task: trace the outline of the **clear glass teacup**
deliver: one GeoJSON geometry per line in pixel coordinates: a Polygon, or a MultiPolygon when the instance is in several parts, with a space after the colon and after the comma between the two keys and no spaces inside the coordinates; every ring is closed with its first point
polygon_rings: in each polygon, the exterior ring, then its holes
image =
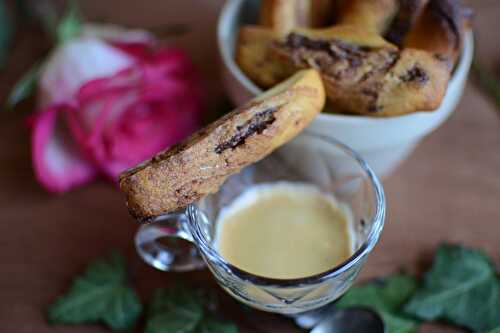
{"type": "Polygon", "coordinates": [[[213,274],[221,287],[238,300],[250,306],[261,310],[285,314],[294,314],[306,312],[323,306],[335,300],[345,293],[352,284],[379,238],[385,220],[385,200],[382,185],[374,173],[359,155],[343,144],[329,137],[306,131],[295,139],[280,148],[264,159],[229,177],[217,193],[209,195],[198,202],[190,205],[183,211],[161,216],[153,222],[140,227],[135,239],[138,252],[146,262],[159,269],[167,271],[187,271],[207,266],[213,274]],[[220,255],[214,244],[218,213],[253,184],[281,182],[281,181],[305,183],[314,185],[322,191],[333,195],[341,202],[348,205],[352,211],[354,236],[354,254],[344,262],[322,273],[298,279],[277,279],[258,276],[235,267],[220,255]],[[185,242],[179,242],[179,238],[191,242],[188,247],[185,242]]]}

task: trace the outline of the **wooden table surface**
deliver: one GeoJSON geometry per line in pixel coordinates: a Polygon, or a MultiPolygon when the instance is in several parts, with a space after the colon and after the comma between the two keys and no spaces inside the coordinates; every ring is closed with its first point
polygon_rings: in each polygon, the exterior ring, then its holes
{"type": "MultiPolygon", "coordinates": [[[[66,288],[71,280],[90,260],[115,248],[121,249],[128,257],[136,272],[135,279],[142,297],[147,299],[154,288],[169,285],[176,277],[220,292],[222,313],[239,323],[241,332],[300,332],[290,321],[278,316],[257,312],[244,312],[232,299],[222,294],[206,271],[178,275],[159,272],[143,264],[134,253],[132,238],[137,226],[127,214],[122,195],[108,183],[97,183],[61,196],[48,195],[35,182],[31,168],[29,138],[24,123],[25,114],[0,114],[0,261],[0,327],[2,332],[107,332],[100,326],[49,327],[44,319],[44,308],[66,288]]],[[[500,264],[500,113],[471,79],[458,109],[443,126],[424,140],[415,152],[385,183],[388,205],[388,216],[382,238],[363,270],[361,279],[392,273],[404,267],[413,271],[427,263],[437,244],[443,241],[459,242],[484,249],[500,264]]],[[[156,0],[107,0],[81,0],[84,14],[89,18],[136,26],[152,27],[167,23],[184,23],[190,26],[190,34],[172,41],[188,49],[208,80],[214,101],[220,93],[217,74],[218,63],[215,39],[215,24],[221,0],[156,0]]],[[[472,4],[477,16],[475,21],[477,58],[492,71],[499,70],[500,54],[497,31],[500,2],[496,0],[476,0],[472,4]]],[[[19,31],[7,68],[1,73],[0,96],[2,100],[15,79],[42,53],[46,45],[36,29],[25,27],[19,31]]],[[[439,326],[427,325],[421,328],[422,332],[454,331],[439,326]]]]}

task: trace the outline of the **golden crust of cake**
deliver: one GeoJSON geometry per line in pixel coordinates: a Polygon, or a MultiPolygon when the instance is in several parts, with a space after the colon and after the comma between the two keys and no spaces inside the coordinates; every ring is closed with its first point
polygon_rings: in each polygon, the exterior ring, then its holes
{"type": "Polygon", "coordinates": [[[400,49],[388,43],[378,41],[374,38],[368,38],[366,44],[359,41],[359,34],[347,39],[340,38],[335,29],[319,33],[313,30],[309,31],[303,30],[291,34],[284,40],[275,44],[273,48],[277,56],[299,69],[312,67],[321,72],[327,95],[335,111],[374,116],[395,116],[421,110],[432,110],[438,107],[444,95],[449,77],[449,71],[444,63],[425,51],[413,49],[400,49]]]}
{"type": "Polygon", "coordinates": [[[261,4],[259,19],[259,24],[272,30],[278,34],[283,35],[288,33],[293,29],[299,27],[320,27],[330,24],[334,13],[334,0],[263,0],[261,4]]]}
{"type": "Polygon", "coordinates": [[[245,26],[240,29],[238,39],[236,53],[236,61],[239,66],[251,80],[261,87],[266,88],[271,87],[292,75],[295,71],[285,64],[274,58],[269,47],[278,37],[277,33],[267,28],[259,26],[245,26]]]}
{"type": "Polygon", "coordinates": [[[126,194],[128,207],[131,214],[139,220],[147,220],[162,214],[180,209],[210,193],[216,192],[228,176],[237,172],[242,168],[261,159],[302,131],[323,108],[325,101],[325,92],[320,76],[315,70],[309,69],[297,73],[289,79],[199,131],[183,142],[170,148],[138,166],[123,173],[120,177],[120,188],[126,194]]]}

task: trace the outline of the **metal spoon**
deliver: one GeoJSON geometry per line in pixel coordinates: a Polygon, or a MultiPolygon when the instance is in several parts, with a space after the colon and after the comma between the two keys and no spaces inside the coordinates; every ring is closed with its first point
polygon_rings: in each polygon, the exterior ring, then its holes
{"type": "Polygon", "coordinates": [[[379,315],[371,309],[363,307],[353,307],[348,309],[336,310],[319,322],[309,333],[384,333],[385,331],[384,323],[379,315]]]}

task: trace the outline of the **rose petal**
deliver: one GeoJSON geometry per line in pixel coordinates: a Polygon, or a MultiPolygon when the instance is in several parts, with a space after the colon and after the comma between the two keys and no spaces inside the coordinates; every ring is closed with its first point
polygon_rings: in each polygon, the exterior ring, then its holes
{"type": "Polygon", "coordinates": [[[32,158],[35,175],[40,184],[46,188],[50,192],[60,193],[68,190],[76,186],[87,183],[95,179],[97,175],[97,170],[86,160],[81,155],[69,134],[62,121],[61,113],[66,106],[50,107],[38,113],[33,121],[32,136],[32,158]]]}
{"type": "Polygon", "coordinates": [[[98,78],[113,75],[119,71],[131,66],[136,60],[124,52],[103,41],[96,38],[86,37],[75,38],[57,47],[49,57],[47,62],[43,66],[38,84],[39,94],[39,106],[43,108],[51,105],[63,103],[73,98],[75,94],[85,82],[98,78]]]}
{"type": "Polygon", "coordinates": [[[105,40],[112,43],[121,43],[142,44],[150,46],[157,42],[154,35],[146,30],[136,29],[127,29],[117,25],[109,24],[85,23],[83,27],[81,35],[94,37],[105,40]]]}
{"type": "Polygon", "coordinates": [[[153,52],[149,57],[113,75],[88,81],[81,87],[76,95],[77,107],[74,111],[68,112],[68,124],[79,147],[84,151],[85,155],[99,170],[99,172],[116,182],[119,174],[126,169],[150,157],[187,136],[199,127],[201,116],[201,91],[196,72],[185,53],[176,49],[163,48],[157,53],[153,52]]]}
{"type": "Polygon", "coordinates": [[[129,43],[117,42],[113,42],[112,44],[115,48],[119,49],[123,52],[139,60],[151,59],[152,55],[151,47],[149,45],[141,43],[135,43],[127,42],[129,43]]]}

